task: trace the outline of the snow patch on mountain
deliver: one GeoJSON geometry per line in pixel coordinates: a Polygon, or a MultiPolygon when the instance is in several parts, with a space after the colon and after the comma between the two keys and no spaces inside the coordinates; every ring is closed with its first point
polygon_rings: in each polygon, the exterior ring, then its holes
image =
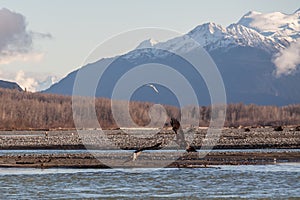
{"type": "Polygon", "coordinates": [[[189,36],[195,40],[202,46],[204,47],[209,45],[215,43],[220,40],[226,40],[229,36],[226,29],[221,26],[214,23],[205,23],[207,24],[200,25],[195,28],[187,34],[189,36]]]}
{"type": "Polygon", "coordinates": [[[270,36],[274,38],[284,39],[288,41],[288,42],[292,42],[296,40],[296,39],[300,37],[300,9],[292,14],[286,14],[279,12],[265,13],[261,13],[253,11],[249,12],[240,19],[238,23],[242,25],[255,30],[265,36],[270,36]]]}
{"type": "Polygon", "coordinates": [[[241,46],[247,46],[259,48],[271,53],[277,52],[284,47],[282,44],[276,42],[273,38],[264,36],[254,30],[239,24],[233,24],[225,28],[219,25],[212,23],[205,23],[207,24],[200,25],[196,27],[191,31],[183,35],[169,40],[165,42],[157,43],[151,43],[147,40],[141,43],[137,48],[156,48],[163,49],[178,53],[187,53],[200,46],[204,48],[208,51],[212,51],[218,49],[223,49],[225,52],[234,47],[241,46]]]}
{"type": "Polygon", "coordinates": [[[252,29],[251,29],[239,24],[233,24],[228,27],[227,28],[228,33],[235,39],[235,44],[242,46],[246,46],[255,47],[272,53],[278,51],[284,47],[280,44],[277,43],[273,38],[264,36],[252,29]]]}

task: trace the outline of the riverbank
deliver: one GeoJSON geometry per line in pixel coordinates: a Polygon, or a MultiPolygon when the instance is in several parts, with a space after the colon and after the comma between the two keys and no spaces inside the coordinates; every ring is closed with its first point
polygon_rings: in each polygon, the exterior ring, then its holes
{"type": "MultiPolygon", "coordinates": [[[[55,149],[68,150],[88,149],[107,150],[101,153],[94,153],[87,151],[83,153],[41,154],[10,154],[0,155],[0,167],[21,167],[48,168],[57,167],[80,168],[109,168],[156,167],[185,168],[189,167],[193,168],[206,167],[213,165],[246,165],[269,164],[285,162],[300,162],[300,151],[243,151],[229,151],[235,149],[300,149],[300,132],[290,128],[286,128],[282,131],[274,131],[273,128],[251,128],[250,130],[240,129],[231,129],[227,128],[222,130],[221,135],[213,135],[216,139],[213,149],[222,149],[225,151],[212,151],[207,154],[202,150],[196,153],[187,153],[183,150],[178,150],[178,146],[174,141],[175,135],[172,130],[162,130],[158,133],[153,130],[127,130],[126,132],[121,130],[106,130],[102,132],[98,130],[82,130],[78,131],[72,130],[65,131],[61,130],[51,131],[0,131],[0,149],[9,151],[18,150],[32,150],[55,149]],[[133,161],[133,150],[140,148],[152,146],[156,144],[160,144],[159,148],[150,151],[146,151],[141,154],[136,161],[133,161]]],[[[200,149],[207,139],[206,137],[207,129],[202,129],[194,130],[192,129],[185,132],[186,140],[194,146],[200,149]]]]}
{"type": "Polygon", "coordinates": [[[73,154],[69,153],[65,154],[34,154],[12,155],[0,155],[0,167],[10,167],[33,168],[94,168],[145,168],[143,167],[152,168],[164,167],[173,168],[204,168],[213,165],[251,165],[272,164],[290,162],[300,162],[300,152],[286,151],[281,152],[263,152],[265,151],[257,152],[233,152],[227,151],[222,152],[218,151],[218,152],[211,151],[206,155],[201,152],[196,153],[172,152],[158,152],[160,151],[143,152],[134,162],[132,159],[132,152],[125,151],[123,152],[110,152],[108,151],[104,153],[85,153],[73,154]]]}
{"type": "MultiPolygon", "coordinates": [[[[0,131],[0,150],[25,149],[111,149],[125,149],[130,150],[150,146],[161,143],[160,148],[169,149],[176,149],[178,148],[174,142],[175,135],[172,130],[162,130],[158,133],[153,130],[143,131],[139,130],[126,132],[121,130],[106,130],[102,132],[98,130],[81,130],[77,132],[76,130],[69,130],[67,131],[0,131]]],[[[290,128],[286,128],[282,131],[274,131],[273,128],[251,128],[248,132],[243,129],[223,129],[221,135],[210,135],[210,138],[215,138],[214,149],[249,149],[272,148],[287,148],[300,149],[300,131],[296,131],[290,128]]],[[[200,149],[206,140],[207,142],[207,129],[198,129],[197,131],[193,130],[186,131],[185,135],[187,140],[194,146],[200,149]]]]}

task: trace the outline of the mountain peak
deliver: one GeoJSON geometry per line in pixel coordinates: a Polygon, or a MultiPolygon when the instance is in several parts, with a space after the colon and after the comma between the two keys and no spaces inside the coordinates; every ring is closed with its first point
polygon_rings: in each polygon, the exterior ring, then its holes
{"type": "Polygon", "coordinates": [[[211,23],[206,23],[198,26],[194,28],[194,29],[187,33],[188,36],[192,38],[199,43],[200,46],[205,47],[209,45],[214,44],[218,41],[219,41],[227,37],[228,34],[225,28],[224,28],[220,25],[215,24],[210,22],[211,23]]]}
{"type": "Polygon", "coordinates": [[[253,15],[258,15],[263,14],[261,12],[253,11],[249,11],[249,12],[245,14],[242,18],[246,17],[255,16],[253,15]]]}
{"type": "MultiPolygon", "coordinates": [[[[249,28],[241,24],[236,23],[229,25],[226,30],[228,31],[226,32],[236,35],[241,35],[246,36],[250,34],[260,35],[256,30],[249,28]]],[[[261,37],[263,37],[262,35],[261,37]]]]}
{"type": "Polygon", "coordinates": [[[276,43],[273,38],[263,36],[263,35],[259,33],[255,30],[244,26],[240,24],[231,24],[231,25],[227,27],[227,31],[233,38],[236,44],[240,46],[249,46],[259,48],[271,53],[276,52],[282,48],[282,46],[281,45],[276,43]]]}
{"type": "Polygon", "coordinates": [[[299,21],[300,9],[298,9],[295,13],[291,14],[286,14],[279,12],[265,13],[261,13],[253,11],[249,12],[242,17],[237,23],[247,27],[255,30],[259,33],[263,35],[268,37],[272,37],[277,40],[285,40],[291,42],[299,37],[300,25],[299,21]]]}
{"type": "Polygon", "coordinates": [[[158,43],[158,41],[152,38],[151,38],[149,39],[148,39],[140,43],[136,48],[137,49],[147,48],[151,48],[152,47],[158,43]]]}
{"type": "Polygon", "coordinates": [[[219,31],[223,32],[227,31],[220,25],[218,25],[214,23],[210,22],[209,23],[205,23],[201,25],[199,25],[189,32],[189,34],[193,35],[194,34],[198,32],[209,32],[210,34],[214,34],[219,31]]]}

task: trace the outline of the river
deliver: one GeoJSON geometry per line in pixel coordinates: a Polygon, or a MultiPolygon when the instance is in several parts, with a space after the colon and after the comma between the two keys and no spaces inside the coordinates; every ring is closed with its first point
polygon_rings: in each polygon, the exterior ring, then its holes
{"type": "Polygon", "coordinates": [[[269,165],[214,166],[217,168],[179,169],[80,169],[60,168],[44,169],[22,168],[0,168],[0,199],[92,199],[135,199],[158,198],[191,199],[196,199],[203,198],[207,199],[240,198],[248,199],[267,198],[278,198],[285,199],[294,197],[300,199],[300,163],[279,163],[281,164],[269,165]]]}

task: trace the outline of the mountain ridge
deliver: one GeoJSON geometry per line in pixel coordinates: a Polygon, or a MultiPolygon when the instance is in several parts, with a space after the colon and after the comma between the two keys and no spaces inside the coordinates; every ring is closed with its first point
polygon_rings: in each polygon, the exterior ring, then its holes
{"type": "Polygon", "coordinates": [[[300,8],[291,14],[285,14],[280,12],[264,13],[257,12],[253,11],[249,12],[242,17],[237,23],[253,29],[265,36],[269,36],[279,40],[285,40],[290,43],[294,41],[300,37],[300,26],[299,22],[300,18],[300,8]]]}
{"type": "MultiPolygon", "coordinates": [[[[223,78],[229,103],[236,103],[240,102],[249,103],[253,103],[261,105],[283,105],[299,103],[300,97],[300,90],[298,84],[300,81],[300,73],[296,71],[292,75],[280,77],[275,77],[274,72],[276,68],[272,61],[275,55],[289,47],[289,45],[295,41],[294,37],[300,37],[300,30],[296,29],[292,32],[286,31],[284,27],[278,25],[279,24],[291,24],[298,13],[289,15],[274,13],[269,13],[265,14],[253,11],[246,14],[236,23],[230,25],[225,28],[220,25],[211,22],[196,26],[195,28],[183,35],[163,42],[157,42],[150,38],[140,43],[137,48],[123,55],[114,58],[119,58],[114,70],[107,74],[107,85],[111,84],[109,79],[113,80],[115,75],[130,69],[131,63],[140,64],[151,62],[161,62],[162,59],[167,58],[164,64],[172,65],[176,65],[175,61],[168,57],[167,53],[155,49],[161,49],[179,53],[187,53],[200,46],[207,50],[215,62],[223,78]],[[268,26],[259,28],[256,23],[256,30],[250,22],[264,19],[267,16],[277,16],[281,17],[276,26],[279,30],[269,34],[268,26]],[[192,37],[197,43],[190,41],[192,37]],[[284,23],[282,19],[288,20],[284,23]]],[[[55,93],[72,95],[72,90],[77,71],[75,70],[62,80],[45,91],[47,93],[55,93]]],[[[135,95],[135,101],[148,101],[167,104],[173,102],[168,96],[164,102],[157,102],[151,91],[145,89],[143,95],[135,95]]],[[[205,88],[205,84],[202,80],[202,83],[196,82],[191,83],[195,88],[199,88],[198,93],[198,98],[202,98],[202,104],[210,104],[209,95],[205,88]]],[[[102,68],[104,60],[100,60],[95,63],[81,67],[81,70],[89,70],[93,67],[102,68]]],[[[98,88],[95,96],[110,98],[109,93],[103,92],[98,88]]],[[[187,72],[189,76],[193,76],[191,72],[187,72]]],[[[299,26],[299,21],[297,21],[296,28],[299,26]]],[[[183,64],[182,68],[187,67],[183,64]]],[[[164,88],[158,88],[160,91],[164,88]]]]}
{"type": "Polygon", "coordinates": [[[14,89],[19,91],[23,91],[23,90],[16,82],[12,82],[8,81],[0,80],[0,88],[9,89],[14,89]]]}

